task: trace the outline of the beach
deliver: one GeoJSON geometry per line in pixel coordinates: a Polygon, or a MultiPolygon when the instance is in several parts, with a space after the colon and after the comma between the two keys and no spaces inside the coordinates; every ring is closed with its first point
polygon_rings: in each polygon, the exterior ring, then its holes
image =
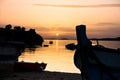
{"type": "Polygon", "coordinates": [[[34,72],[13,72],[8,75],[4,74],[6,75],[3,74],[1,75],[0,80],[81,80],[81,75],[77,73],[73,73],[59,72],[45,71],[41,72],[37,72],[33,71],[34,72]]]}

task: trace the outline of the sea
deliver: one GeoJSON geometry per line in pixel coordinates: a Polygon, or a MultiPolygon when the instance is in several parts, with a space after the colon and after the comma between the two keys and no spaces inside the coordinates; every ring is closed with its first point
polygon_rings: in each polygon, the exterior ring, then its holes
{"type": "MultiPolygon", "coordinates": [[[[70,50],[66,49],[65,45],[70,44],[68,43],[73,43],[77,44],[77,40],[45,40],[43,44],[44,45],[49,45],[45,47],[43,46],[44,47],[30,48],[26,48],[24,52],[23,52],[19,58],[19,61],[30,62],[37,62],[41,63],[42,62],[47,63],[46,69],[44,70],[51,71],[60,72],[75,73],[80,73],[80,71],[76,66],[75,68],[74,61],[74,56],[75,50],[70,50]],[[53,41],[53,44],[48,43],[51,41],[53,41]]],[[[120,41],[99,41],[99,44],[105,47],[116,49],[118,49],[119,48],[120,50],[120,41]]],[[[95,45],[96,43],[96,41],[92,41],[92,44],[95,45]]]]}

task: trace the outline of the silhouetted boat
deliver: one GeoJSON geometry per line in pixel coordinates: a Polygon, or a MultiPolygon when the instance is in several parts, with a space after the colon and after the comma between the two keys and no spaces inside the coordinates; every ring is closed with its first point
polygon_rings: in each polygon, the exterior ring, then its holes
{"type": "Polygon", "coordinates": [[[37,71],[41,72],[42,71],[46,68],[47,64],[43,62],[42,63],[34,62],[36,63],[30,62],[25,62],[21,61],[23,62],[16,62],[14,65],[14,71],[21,71],[19,72],[24,71],[22,72],[27,71],[37,71]]]}
{"type": "Polygon", "coordinates": [[[53,44],[53,41],[49,41],[49,44],[53,44]]]}
{"type": "Polygon", "coordinates": [[[4,41],[0,41],[0,73],[4,72],[5,73],[10,73],[10,75],[12,71],[13,73],[13,67],[14,63],[18,61],[18,58],[21,54],[21,42],[20,44],[15,42],[10,42],[6,41],[8,42],[4,41]]]}
{"type": "Polygon", "coordinates": [[[76,45],[74,43],[70,43],[64,46],[66,47],[66,48],[70,50],[75,50],[76,49],[76,45]]]}
{"type": "Polygon", "coordinates": [[[17,61],[19,56],[20,56],[21,53],[16,50],[15,48],[11,47],[0,47],[0,61],[17,61]]]}
{"type": "MultiPolygon", "coordinates": [[[[20,44],[16,42],[0,42],[0,61],[14,61],[14,62],[18,60],[18,58],[21,54],[21,50],[22,52],[21,48],[21,44],[20,44]]],[[[22,45],[23,45],[23,44],[22,43],[22,45]]]]}
{"type": "Polygon", "coordinates": [[[75,66],[81,70],[82,80],[120,80],[120,50],[118,49],[116,49],[106,48],[100,45],[92,46],[90,41],[87,37],[86,34],[86,26],[84,25],[79,25],[81,26],[77,26],[76,29],[77,39],[78,43],[76,51],[74,57],[74,62],[75,66]]]}
{"type": "Polygon", "coordinates": [[[47,47],[50,45],[45,44],[42,46],[47,47]]]}

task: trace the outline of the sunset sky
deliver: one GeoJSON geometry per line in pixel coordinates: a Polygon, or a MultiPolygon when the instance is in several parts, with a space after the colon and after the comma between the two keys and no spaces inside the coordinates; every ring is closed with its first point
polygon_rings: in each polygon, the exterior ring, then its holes
{"type": "Polygon", "coordinates": [[[27,28],[27,29],[34,28],[36,31],[38,33],[45,38],[57,38],[55,37],[63,38],[67,38],[71,39],[76,37],[75,28],[76,25],[85,24],[87,27],[87,33],[89,38],[93,38],[110,37],[120,37],[120,0],[0,0],[0,26],[3,27],[7,24],[23,26],[27,28]]]}

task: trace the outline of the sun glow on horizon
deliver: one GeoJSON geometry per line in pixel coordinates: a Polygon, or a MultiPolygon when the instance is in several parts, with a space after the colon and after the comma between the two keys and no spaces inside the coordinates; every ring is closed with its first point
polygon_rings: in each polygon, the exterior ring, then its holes
{"type": "Polygon", "coordinates": [[[56,33],[56,36],[59,36],[59,33],[56,33]]]}

